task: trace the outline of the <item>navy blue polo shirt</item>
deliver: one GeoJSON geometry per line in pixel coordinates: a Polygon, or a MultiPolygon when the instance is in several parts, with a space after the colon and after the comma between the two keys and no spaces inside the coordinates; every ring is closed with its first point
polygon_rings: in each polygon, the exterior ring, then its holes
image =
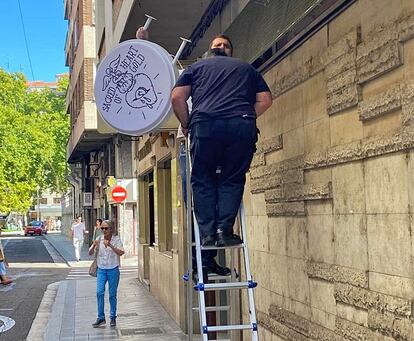
{"type": "Polygon", "coordinates": [[[266,83],[260,73],[249,64],[236,58],[221,56],[215,56],[198,61],[187,68],[181,75],[175,85],[177,87],[191,85],[192,109],[190,117],[190,124],[213,119],[226,119],[244,115],[254,118],[256,118],[256,114],[254,108],[257,93],[262,92],[270,91],[266,83]]]}

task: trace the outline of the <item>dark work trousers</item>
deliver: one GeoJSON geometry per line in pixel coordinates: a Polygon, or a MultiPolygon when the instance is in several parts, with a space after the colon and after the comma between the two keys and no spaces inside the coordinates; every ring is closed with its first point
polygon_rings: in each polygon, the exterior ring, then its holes
{"type": "MultiPolygon", "coordinates": [[[[186,163],[186,154],[185,145],[184,141],[180,143],[179,155],[180,169],[180,174],[182,182],[182,186],[183,196],[185,207],[187,210],[187,179],[186,174],[187,176],[186,163]]],[[[215,258],[217,254],[217,250],[205,250],[201,252],[202,260],[202,264],[206,266],[213,263],[215,258]]],[[[197,269],[196,252],[194,246],[192,249],[192,265],[193,269],[197,269]]],[[[192,233],[192,240],[194,243],[194,231],[192,233]]],[[[194,222],[192,225],[194,229],[194,222]]]]}
{"type": "Polygon", "coordinates": [[[194,123],[191,129],[191,147],[192,169],[191,180],[195,213],[200,229],[201,237],[214,235],[219,228],[225,233],[233,233],[233,227],[243,194],[245,182],[245,175],[249,168],[254,153],[257,136],[256,120],[252,118],[245,118],[241,117],[194,123]]]}

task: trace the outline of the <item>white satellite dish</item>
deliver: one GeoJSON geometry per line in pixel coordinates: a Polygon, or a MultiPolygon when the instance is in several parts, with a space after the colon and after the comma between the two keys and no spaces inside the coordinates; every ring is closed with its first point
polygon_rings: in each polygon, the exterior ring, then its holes
{"type": "Polygon", "coordinates": [[[178,72],[169,53],[162,47],[149,41],[137,39],[123,42],[110,51],[98,66],[94,87],[95,100],[99,112],[106,123],[119,132],[128,135],[137,136],[157,130],[173,129],[178,127],[178,123],[173,116],[171,108],[170,94],[178,76],[178,72]]]}

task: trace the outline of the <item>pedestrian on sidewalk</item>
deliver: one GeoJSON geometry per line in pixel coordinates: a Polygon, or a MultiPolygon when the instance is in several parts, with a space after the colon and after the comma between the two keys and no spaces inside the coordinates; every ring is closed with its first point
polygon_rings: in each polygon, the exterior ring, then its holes
{"type": "Polygon", "coordinates": [[[120,257],[125,253],[122,241],[117,235],[114,235],[114,223],[109,220],[104,220],[101,225],[101,229],[104,234],[94,241],[89,250],[89,256],[94,253],[96,248],[98,248],[97,261],[97,286],[96,291],[98,316],[96,322],[91,325],[95,328],[106,324],[104,305],[105,287],[107,281],[109,288],[110,318],[110,327],[116,327],[117,295],[117,291],[120,278],[120,272],[119,268],[120,264],[120,257]]]}
{"type": "Polygon", "coordinates": [[[96,221],[94,229],[93,238],[93,240],[95,240],[102,235],[101,225],[103,221],[102,219],[98,218],[96,221]]]}
{"type": "MultiPolygon", "coordinates": [[[[6,276],[6,265],[8,265],[6,261],[5,255],[0,239],[0,280],[1,284],[6,285],[8,285],[12,283],[13,281],[6,276]]],[[[0,229],[0,236],[1,234],[1,227],[0,229]]]]}
{"type": "Polygon", "coordinates": [[[61,230],[61,226],[62,224],[60,218],[58,218],[56,222],[56,228],[59,232],[61,230]]]}
{"type": "Polygon", "coordinates": [[[73,224],[72,223],[71,231],[75,252],[75,256],[77,261],[80,261],[80,253],[82,246],[84,242],[84,236],[86,229],[85,225],[82,221],[81,215],[80,217],[79,215],[73,224]]]}

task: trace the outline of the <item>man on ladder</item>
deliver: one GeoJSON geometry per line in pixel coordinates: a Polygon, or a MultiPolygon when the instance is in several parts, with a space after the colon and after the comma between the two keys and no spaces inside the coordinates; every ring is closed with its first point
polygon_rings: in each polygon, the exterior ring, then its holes
{"type": "Polygon", "coordinates": [[[192,166],[191,183],[193,194],[195,216],[199,226],[202,246],[230,246],[242,243],[241,238],[233,233],[233,227],[243,194],[245,182],[245,174],[248,170],[254,153],[257,136],[256,118],[265,112],[272,104],[271,93],[262,76],[249,64],[233,57],[233,48],[230,39],[222,34],[212,40],[209,53],[211,57],[198,61],[187,68],[179,78],[172,92],[172,103],[174,111],[182,126],[183,133],[187,136],[190,131],[191,139],[191,152],[192,166]],[[190,120],[187,101],[192,96],[192,111],[190,120]]]}

